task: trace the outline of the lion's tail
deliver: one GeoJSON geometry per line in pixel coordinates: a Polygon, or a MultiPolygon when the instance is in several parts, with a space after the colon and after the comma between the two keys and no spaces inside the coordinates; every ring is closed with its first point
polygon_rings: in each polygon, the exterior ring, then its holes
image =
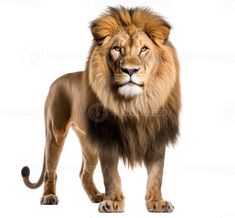
{"type": "Polygon", "coordinates": [[[28,166],[24,166],[21,171],[21,173],[24,183],[27,187],[31,189],[35,189],[41,186],[44,180],[45,174],[45,158],[44,156],[43,167],[39,180],[35,183],[31,183],[29,179],[30,174],[30,170],[28,166]]]}

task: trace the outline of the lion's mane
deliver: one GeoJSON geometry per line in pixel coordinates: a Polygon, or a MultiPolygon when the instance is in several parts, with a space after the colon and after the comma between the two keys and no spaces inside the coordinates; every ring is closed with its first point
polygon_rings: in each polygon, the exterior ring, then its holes
{"type": "Polygon", "coordinates": [[[120,8],[110,8],[108,12],[96,20],[92,22],[91,27],[92,33],[95,39],[92,46],[87,64],[85,80],[84,83],[88,84],[86,90],[86,104],[88,116],[86,128],[87,134],[90,140],[100,153],[104,149],[109,149],[110,153],[115,152],[132,166],[143,161],[148,162],[159,147],[167,145],[176,141],[179,131],[179,114],[181,102],[180,97],[179,66],[176,53],[174,48],[168,39],[170,27],[160,16],[147,9],[138,8],[130,9],[120,8]],[[151,72],[154,78],[149,81],[143,93],[132,99],[126,99],[122,98],[112,90],[110,78],[110,74],[107,61],[107,57],[109,49],[106,44],[106,40],[114,35],[127,29],[131,29],[133,26],[145,32],[152,41],[156,44],[155,48],[159,54],[157,72],[151,72]],[[99,114],[102,111],[104,119],[99,120],[91,119],[90,112],[91,105],[98,105],[99,114]]]}

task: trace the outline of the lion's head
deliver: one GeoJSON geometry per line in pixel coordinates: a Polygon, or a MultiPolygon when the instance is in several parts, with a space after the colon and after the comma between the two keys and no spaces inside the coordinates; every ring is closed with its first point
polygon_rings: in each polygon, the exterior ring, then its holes
{"type": "Polygon", "coordinates": [[[117,115],[122,117],[127,114],[135,116],[144,115],[152,115],[149,113],[156,113],[160,107],[164,104],[171,92],[174,86],[178,76],[178,68],[174,49],[167,39],[170,31],[170,26],[159,16],[147,9],[138,8],[132,9],[121,8],[111,8],[102,16],[91,23],[91,31],[94,38],[94,42],[89,59],[88,63],[89,83],[99,99],[105,107],[117,115]]]}

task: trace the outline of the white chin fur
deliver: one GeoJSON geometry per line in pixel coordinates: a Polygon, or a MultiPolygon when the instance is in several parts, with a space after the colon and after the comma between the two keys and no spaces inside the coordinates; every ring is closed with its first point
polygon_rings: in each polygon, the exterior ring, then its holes
{"type": "Polygon", "coordinates": [[[140,92],[141,94],[143,90],[142,87],[139,86],[134,84],[128,84],[124,85],[118,88],[118,90],[119,94],[127,98],[133,97],[140,94],[140,92]]]}

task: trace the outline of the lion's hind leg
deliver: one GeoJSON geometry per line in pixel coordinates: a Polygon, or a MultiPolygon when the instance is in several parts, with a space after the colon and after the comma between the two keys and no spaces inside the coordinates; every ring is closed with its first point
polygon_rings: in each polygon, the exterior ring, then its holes
{"type": "Polygon", "coordinates": [[[67,131],[65,132],[58,132],[54,131],[50,128],[47,133],[47,138],[45,156],[45,164],[46,170],[44,180],[44,189],[43,196],[41,199],[41,204],[46,205],[54,205],[59,203],[58,198],[56,195],[56,184],[57,176],[56,171],[61,153],[62,151],[66,135],[67,135],[67,131]]]}
{"type": "Polygon", "coordinates": [[[41,204],[46,205],[51,205],[58,204],[58,199],[56,195],[56,184],[57,176],[56,171],[64,143],[66,137],[70,126],[71,108],[68,98],[65,94],[62,89],[58,89],[54,84],[51,89],[48,96],[45,107],[45,113],[46,135],[45,160],[45,166],[44,189],[43,196],[41,199],[41,204]]]}

